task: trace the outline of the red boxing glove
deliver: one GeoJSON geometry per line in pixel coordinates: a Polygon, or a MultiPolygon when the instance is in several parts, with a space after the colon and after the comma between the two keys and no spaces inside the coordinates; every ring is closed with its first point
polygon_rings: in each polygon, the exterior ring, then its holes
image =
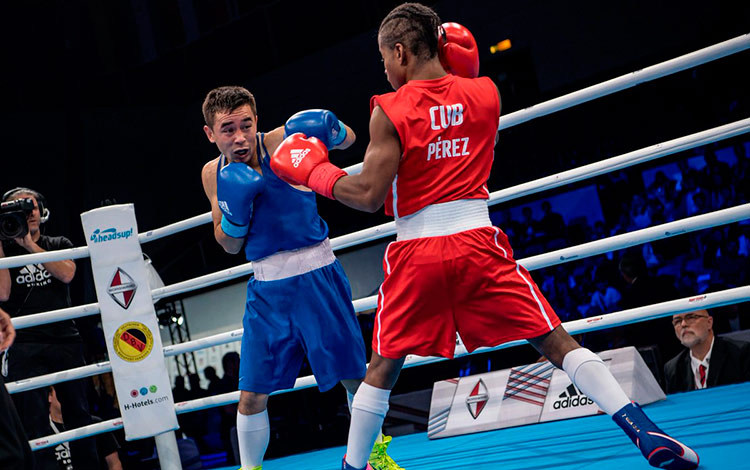
{"type": "Polygon", "coordinates": [[[270,164],[272,169],[277,176],[286,182],[293,185],[303,185],[324,196],[333,199],[333,188],[336,182],[347,173],[329,162],[328,157],[328,151],[325,144],[316,137],[307,138],[301,133],[295,133],[285,139],[273,153],[270,164]]]}
{"type": "Polygon", "coordinates": [[[452,22],[442,24],[440,32],[438,36],[438,53],[441,64],[448,73],[459,76],[469,78],[474,78],[478,76],[479,70],[479,57],[477,45],[473,36],[469,30],[460,24],[452,22]]]}

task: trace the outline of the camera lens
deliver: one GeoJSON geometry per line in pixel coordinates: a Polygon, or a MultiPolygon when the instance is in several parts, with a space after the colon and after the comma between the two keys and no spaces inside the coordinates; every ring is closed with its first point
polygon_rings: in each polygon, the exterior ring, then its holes
{"type": "Polygon", "coordinates": [[[18,218],[14,217],[10,214],[5,215],[7,216],[0,217],[0,234],[3,238],[10,239],[19,237],[23,232],[23,228],[20,223],[18,218]]]}

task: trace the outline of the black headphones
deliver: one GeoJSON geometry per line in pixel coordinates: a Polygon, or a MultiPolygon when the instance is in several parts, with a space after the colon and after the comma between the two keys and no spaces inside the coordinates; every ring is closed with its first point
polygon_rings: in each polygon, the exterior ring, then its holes
{"type": "Polygon", "coordinates": [[[46,198],[40,192],[24,187],[16,187],[4,193],[2,197],[2,201],[5,202],[14,196],[20,193],[27,193],[33,195],[37,202],[40,214],[40,223],[45,223],[49,218],[50,212],[47,208],[46,198]]]}

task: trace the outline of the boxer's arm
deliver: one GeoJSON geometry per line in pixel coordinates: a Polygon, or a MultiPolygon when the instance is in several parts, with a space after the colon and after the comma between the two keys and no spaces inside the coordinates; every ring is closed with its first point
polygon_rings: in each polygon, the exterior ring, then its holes
{"type": "Polygon", "coordinates": [[[214,229],[214,235],[216,240],[226,252],[233,254],[239,253],[244,243],[244,238],[236,238],[230,237],[223,232],[221,225],[222,213],[218,204],[216,181],[217,158],[205,164],[203,168],[201,174],[204,191],[211,204],[211,212],[214,229]]]}
{"type": "MultiPolygon", "coordinates": [[[[265,134],[264,143],[270,155],[272,155],[284,139],[284,127],[280,126],[265,134]]],[[[347,132],[345,140],[333,148],[341,150],[348,148],[356,141],[356,134],[347,124],[342,123],[346,129],[347,132]]]]}
{"type": "Polygon", "coordinates": [[[6,351],[12,344],[16,336],[15,330],[10,317],[4,310],[0,309],[0,353],[6,351]]]}
{"type": "Polygon", "coordinates": [[[333,194],[336,199],[350,207],[369,212],[374,212],[380,208],[384,202],[389,189],[397,173],[401,152],[401,145],[399,137],[394,125],[380,107],[376,107],[371,116],[369,128],[370,134],[370,142],[365,154],[362,171],[358,174],[345,176],[338,180],[333,189],[333,194]]]}
{"type": "Polygon", "coordinates": [[[336,149],[342,150],[347,148],[351,146],[356,140],[356,136],[353,130],[347,125],[342,122],[342,124],[346,129],[347,132],[345,140],[338,145],[333,148],[336,149]]]}

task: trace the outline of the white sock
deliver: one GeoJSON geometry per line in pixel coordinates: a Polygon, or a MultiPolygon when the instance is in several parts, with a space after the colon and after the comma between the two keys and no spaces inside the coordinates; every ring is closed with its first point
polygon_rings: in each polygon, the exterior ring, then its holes
{"type": "Polygon", "coordinates": [[[590,398],[604,411],[611,416],[624,406],[630,403],[629,399],[600,357],[586,348],[578,348],[567,353],[563,359],[563,370],[567,373],[571,380],[584,394],[590,398]]]}
{"type": "Polygon", "coordinates": [[[377,388],[362,382],[354,398],[352,405],[352,415],[348,439],[346,458],[347,463],[356,468],[362,468],[366,466],[374,444],[379,435],[383,422],[388,410],[388,402],[391,390],[377,388]]]}
{"type": "Polygon", "coordinates": [[[347,395],[348,408],[350,412],[351,415],[352,409],[352,405],[354,397],[354,394],[351,394],[348,390],[346,391],[347,395]]]}
{"type": "Polygon", "coordinates": [[[263,412],[251,415],[244,415],[238,412],[237,417],[237,423],[238,443],[242,470],[251,470],[261,465],[270,439],[270,429],[267,410],[263,412]]]}
{"type": "MultiPolygon", "coordinates": [[[[346,391],[347,395],[348,408],[350,412],[350,416],[351,416],[352,410],[352,403],[354,398],[354,394],[351,394],[348,390],[346,391]]],[[[380,444],[383,440],[384,434],[382,430],[382,428],[380,433],[379,433],[377,438],[375,442],[380,444]]]]}

